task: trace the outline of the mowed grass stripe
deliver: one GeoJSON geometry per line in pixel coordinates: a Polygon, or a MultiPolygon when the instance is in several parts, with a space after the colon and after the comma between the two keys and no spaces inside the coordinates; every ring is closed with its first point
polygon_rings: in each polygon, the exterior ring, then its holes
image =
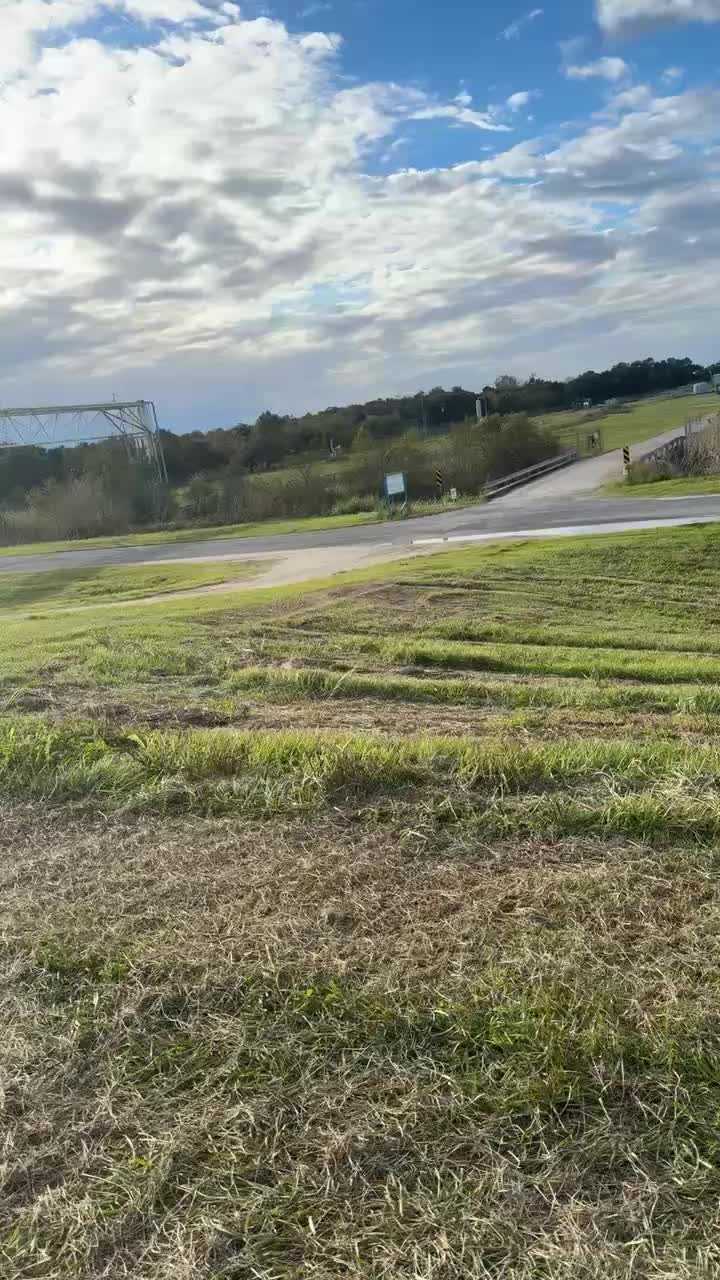
{"type": "MultiPolygon", "coordinates": [[[[409,641],[411,642],[385,641],[378,650],[389,662],[444,667],[466,668],[470,670],[515,674],[556,675],[603,678],[617,680],[639,680],[651,683],[676,683],[685,682],[720,683],[720,659],[702,656],[685,657],[649,651],[638,657],[634,651],[618,650],[610,653],[601,649],[588,648],[579,651],[571,646],[552,645],[492,644],[479,646],[453,641],[409,641]]],[[[361,641],[360,650],[366,651],[361,641]]]]}
{"type": "Polygon", "coordinates": [[[554,684],[537,679],[518,682],[472,678],[429,678],[421,676],[400,676],[311,668],[286,670],[270,667],[250,667],[234,672],[230,683],[233,692],[281,702],[367,698],[400,703],[466,707],[518,709],[531,708],[560,708],[594,710],[615,710],[712,716],[720,713],[720,688],[700,690],[688,684],[675,687],[633,684],[615,686],[588,680],[554,684]]]}
{"type": "Polygon", "coordinates": [[[642,837],[715,839],[720,831],[720,748],[659,741],[644,744],[598,740],[525,745],[467,739],[397,739],[216,731],[132,733],[105,738],[94,727],[51,728],[37,720],[0,722],[0,796],[34,798],[50,803],[77,801],[96,807],[171,812],[268,816],[285,812],[315,811],[339,803],[367,803],[380,799],[405,806],[416,821],[471,824],[487,834],[620,832],[642,837]]]}
{"type": "Polygon", "coordinates": [[[560,646],[564,648],[619,651],[626,653],[675,654],[679,657],[699,655],[720,656],[720,636],[709,635],[659,634],[649,635],[646,622],[641,633],[624,630],[610,632],[588,628],[578,627],[569,635],[567,626],[557,622],[549,625],[526,626],[498,623],[480,624],[460,619],[437,622],[421,629],[423,636],[452,641],[480,643],[505,643],[543,648],[560,646]]]}
{"type": "MultiPolygon", "coordinates": [[[[611,651],[595,648],[579,649],[570,645],[478,644],[425,639],[399,640],[379,636],[332,632],[312,638],[299,631],[292,641],[295,657],[349,658],[353,655],[374,656],[389,665],[409,665],[505,674],[553,675],[643,681],[647,683],[673,684],[687,682],[720,684],[720,658],[700,654],[687,656],[653,650],[644,651],[640,658],[637,651],[620,649],[611,651]]],[[[288,642],[259,636],[255,648],[271,656],[286,656],[288,642]]]]}
{"type": "MultiPolygon", "coordinates": [[[[575,626],[570,632],[566,622],[558,621],[536,625],[493,622],[479,623],[467,618],[454,618],[423,622],[422,615],[414,621],[414,629],[419,639],[479,644],[509,644],[527,647],[618,651],[630,654],[675,654],[680,657],[697,655],[720,656],[720,636],[682,633],[649,634],[647,620],[637,629],[617,627],[613,632],[596,629],[592,624],[575,626]]],[[[376,614],[359,611],[347,617],[347,625],[337,627],[337,617],[329,610],[323,624],[308,625],[302,621],[289,630],[280,624],[263,632],[277,638],[283,637],[286,645],[293,645],[298,634],[310,640],[324,639],[328,636],[359,638],[385,636],[386,628],[376,614]]]]}

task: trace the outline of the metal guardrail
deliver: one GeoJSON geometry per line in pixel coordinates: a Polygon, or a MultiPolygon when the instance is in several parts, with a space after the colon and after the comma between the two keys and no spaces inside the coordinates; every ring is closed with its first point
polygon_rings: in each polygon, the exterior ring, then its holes
{"type": "Polygon", "coordinates": [[[693,435],[701,432],[707,428],[712,419],[712,414],[703,418],[691,419],[686,422],[684,427],[679,427],[674,438],[648,451],[643,451],[642,443],[635,451],[635,461],[649,462],[668,461],[679,464],[687,453],[689,443],[693,435]]]}
{"type": "Polygon", "coordinates": [[[491,499],[542,476],[563,468],[578,460],[579,454],[577,449],[573,449],[550,459],[506,476],[499,480],[488,483],[484,488],[483,492],[486,499],[491,499]]]}

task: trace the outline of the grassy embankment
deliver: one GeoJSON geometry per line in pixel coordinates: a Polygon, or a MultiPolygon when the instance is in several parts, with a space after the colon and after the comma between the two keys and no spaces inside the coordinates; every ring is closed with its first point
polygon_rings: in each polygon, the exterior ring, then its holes
{"type": "Polygon", "coordinates": [[[574,428],[585,434],[595,429],[601,431],[603,450],[607,452],[628,445],[638,444],[661,433],[683,425],[690,418],[702,417],[711,412],[717,412],[719,399],[716,394],[705,396],[688,396],[672,399],[639,402],[631,406],[629,412],[611,413],[596,421],[584,425],[581,420],[588,415],[586,410],[575,413],[553,414],[539,419],[547,428],[565,437],[574,428]]]}
{"type": "Polygon", "coordinates": [[[677,498],[720,494],[720,476],[694,477],[681,477],[631,485],[621,481],[614,482],[603,487],[603,493],[608,495],[635,498],[647,497],[652,498],[677,498]]]}
{"type": "Polygon", "coordinates": [[[140,1279],[321,1277],[545,1280],[612,1277],[693,1280],[720,1268],[719,794],[720,642],[717,632],[720,528],[707,527],[459,552],[349,576],[312,593],[295,589],[42,620],[4,621],[0,657],[1,935],[3,1134],[0,1270],[8,1280],[131,1275],[140,1279]]]}

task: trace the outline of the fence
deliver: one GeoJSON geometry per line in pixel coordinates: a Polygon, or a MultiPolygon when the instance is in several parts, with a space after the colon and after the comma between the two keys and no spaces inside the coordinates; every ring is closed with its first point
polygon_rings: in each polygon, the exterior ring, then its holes
{"type": "Polygon", "coordinates": [[[682,465],[687,455],[689,442],[693,434],[700,432],[707,428],[710,419],[707,417],[689,420],[685,425],[684,434],[677,434],[673,439],[658,447],[648,452],[639,454],[636,460],[644,462],[657,462],[664,461],[678,466],[682,465]]]}
{"type": "Polygon", "coordinates": [[[517,487],[574,463],[578,460],[578,451],[574,449],[565,453],[506,476],[499,480],[488,483],[483,489],[484,496],[489,499],[499,496],[517,487]]]}

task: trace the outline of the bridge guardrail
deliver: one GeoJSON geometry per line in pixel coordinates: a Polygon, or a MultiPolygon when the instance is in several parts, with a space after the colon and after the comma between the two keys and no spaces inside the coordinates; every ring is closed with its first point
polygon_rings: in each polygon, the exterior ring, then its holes
{"type": "Polygon", "coordinates": [[[485,485],[483,492],[485,497],[489,500],[524,484],[567,466],[578,460],[579,454],[577,449],[573,449],[542,462],[516,472],[485,485]]]}

